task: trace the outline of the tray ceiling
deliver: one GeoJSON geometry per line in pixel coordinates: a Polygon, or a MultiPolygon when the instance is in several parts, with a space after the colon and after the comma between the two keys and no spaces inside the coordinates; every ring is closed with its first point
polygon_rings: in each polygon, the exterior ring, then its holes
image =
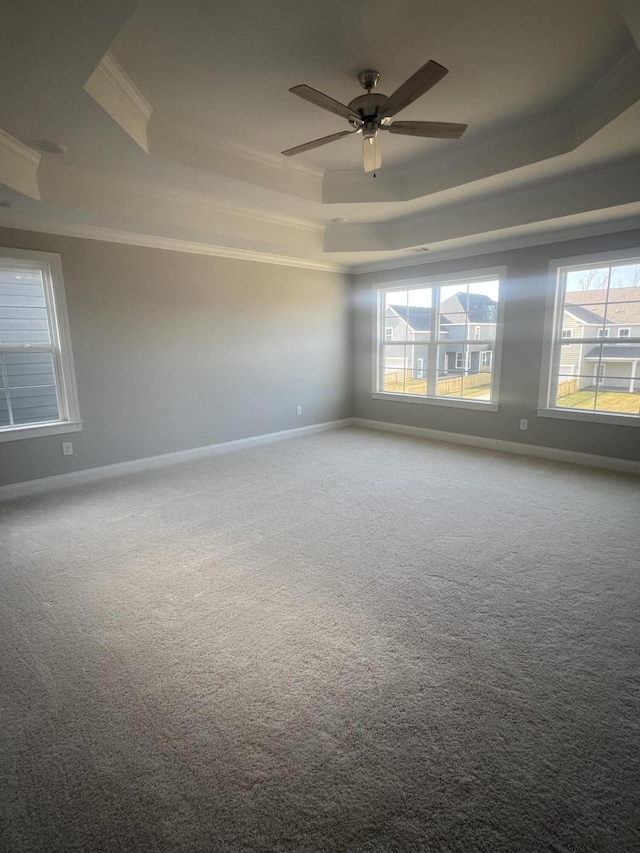
{"type": "Polygon", "coordinates": [[[418,260],[414,249],[427,246],[434,257],[529,240],[555,239],[590,228],[624,228],[640,223],[640,13],[630,0],[553,0],[476,3],[472,0],[313,2],[309,0],[244,0],[209,4],[196,0],[157,0],[43,4],[28,0],[7,11],[0,54],[0,204],[0,224],[157,244],[316,267],[358,269],[418,260]],[[348,128],[347,122],[287,92],[303,82],[346,104],[361,92],[356,74],[367,67],[381,72],[379,90],[388,94],[430,58],[448,67],[450,74],[395,118],[404,120],[464,122],[470,125],[462,140],[431,140],[383,134],[382,167],[374,177],[361,171],[361,136],[350,137],[288,159],[279,151],[348,128]],[[65,153],[44,153],[42,139],[56,142],[65,153]]]}

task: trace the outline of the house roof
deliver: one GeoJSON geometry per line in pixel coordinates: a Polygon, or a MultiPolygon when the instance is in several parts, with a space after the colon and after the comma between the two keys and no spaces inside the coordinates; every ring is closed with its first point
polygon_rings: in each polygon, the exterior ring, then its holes
{"type": "Polygon", "coordinates": [[[640,360],[640,346],[602,346],[604,347],[596,346],[583,357],[587,360],[598,360],[602,357],[602,360],[626,360],[624,361],[640,360]],[[602,349],[602,356],[599,355],[602,349]]]}
{"type": "MultiPolygon", "coordinates": [[[[571,315],[580,322],[593,325],[602,326],[603,324],[603,316],[581,306],[569,306],[565,304],[565,312],[571,315]]],[[[604,325],[608,325],[608,321],[604,321],[604,325]]]]}
{"type": "MultiPolygon", "coordinates": [[[[580,308],[586,313],[597,317],[596,324],[601,325],[606,309],[607,323],[612,324],[623,324],[640,323],[640,286],[636,287],[616,288],[610,288],[607,303],[607,292],[602,290],[566,292],[565,297],[565,309],[570,311],[573,315],[580,319],[575,312],[580,308]],[[567,306],[571,304],[571,309],[567,306]]],[[[594,322],[591,320],[584,320],[584,322],[594,322]]]]}
{"type": "MultiPolygon", "coordinates": [[[[447,314],[456,314],[468,312],[468,317],[470,323],[495,322],[495,311],[497,303],[489,297],[483,294],[479,294],[462,292],[458,292],[441,303],[440,308],[441,312],[447,314]],[[488,315],[491,315],[491,320],[487,319],[488,315]]],[[[449,322],[456,322],[454,319],[449,322]]]]}
{"type": "MultiPolygon", "coordinates": [[[[460,323],[460,318],[455,315],[465,313],[469,305],[469,311],[468,318],[470,323],[478,323],[495,322],[495,314],[496,302],[489,297],[482,294],[478,294],[459,292],[443,301],[440,306],[440,320],[442,325],[454,325],[460,323]],[[494,315],[492,319],[487,318],[489,309],[494,309],[494,315]]],[[[389,305],[388,307],[397,313],[414,332],[429,332],[431,328],[431,309],[427,307],[389,305]]]]}
{"type": "Polygon", "coordinates": [[[429,332],[431,328],[431,309],[423,307],[411,307],[394,305],[390,305],[389,308],[396,312],[401,319],[405,321],[412,330],[418,332],[429,332]]]}

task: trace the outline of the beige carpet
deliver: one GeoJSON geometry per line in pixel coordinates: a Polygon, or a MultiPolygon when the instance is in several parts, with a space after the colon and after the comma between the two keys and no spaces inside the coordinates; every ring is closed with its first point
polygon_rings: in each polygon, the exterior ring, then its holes
{"type": "Polygon", "coordinates": [[[640,850],[639,748],[640,481],[636,478],[353,429],[342,430],[3,505],[0,587],[2,793],[2,850],[23,851],[441,851],[512,853],[640,850]]]}

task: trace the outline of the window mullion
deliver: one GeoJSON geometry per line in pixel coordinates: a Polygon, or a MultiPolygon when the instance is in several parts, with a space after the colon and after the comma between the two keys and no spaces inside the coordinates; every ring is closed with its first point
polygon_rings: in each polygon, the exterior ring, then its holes
{"type": "Polygon", "coordinates": [[[427,353],[426,388],[427,396],[437,396],[437,382],[438,338],[439,316],[440,288],[433,286],[431,296],[432,300],[430,322],[430,332],[427,353]]]}
{"type": "Polygon", "coordinates": [[[0,352],[0,372],[2,376],[5,399],[6,399],[8,408],[9,424],[11,426],[15,425],[11,400],[8,385],[8,378],[2,352],[0,352]]]}

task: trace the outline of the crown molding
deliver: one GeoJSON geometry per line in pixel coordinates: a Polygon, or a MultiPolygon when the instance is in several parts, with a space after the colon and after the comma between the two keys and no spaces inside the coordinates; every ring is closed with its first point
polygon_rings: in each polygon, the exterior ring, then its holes
{"type": "Polygon", "coordinates": [[[40,200],[40,192],[37,177],[37,171],[41,158],[40,154],[4,131],[0,129],[0,183],[34,199],[40,200]]]}
{"type": "Polygon", "coordinates": [[[148,153],[147,125],[152,113],[152,107],[111,53],[107,52],[85,84],[84,89],[139,146],[148,153]]]}
{"type": "Polygon", "coordinates": [[[418,212],[381,223],[328,223],[325,233],[325,251],[341,253],[375,251],[376,245],[391,251],[409,249],[416,246],[426,246],[433,250],[440,244],[451,244],[456,241],[482,240],[485,235],[520,228],[545,229],[545,223],[562,221],[575,216],[592,217],[601,221],[610,219],[609,211],[639,204],[637,189],[640,178],[640,158],[636,157],[590,170],[585,169],[537,183],[468,200],[458,201],[450,205],[418,212]]]}
{"type": "Polygon", "coordinates": [[[276,168],[288,173],[295,172],[317,179],[321,179],[324,173],[323,169],[286,158],[280,154],[269,153],[243,142],[213,134],[188,122],[175,119],[164,113],[154,112],[154,127],[165,132],[171,132],[187,141],[206,145],[217,151],[227,153],[240,154],[249,161],[276,168]]]}
{"type": "Polygon", "coordinates": [[[345,272],[343,265],[243,249],[166,237],[157,235],[138,233],[78,223],[50,220],[38,220],[31,217],[22,217],[9,214],[0,213],[0,227],[86,239],[194,254],[213,256],[283,266],[337,273],[345,272]]]}
{"type": "Polygon", "coordinates": [[[108,51],[101,60],[99,67],[104,75],[108,78],[112,86],[119,91],[130,107],[138,116],[142,120],[146,122],[151,118],[152,106],[145,98],[112,53],[108,51]]]}
{"type": "Polygon", "coordinates": [[[350,275],[363,275],[398,270],[415,267],[427,267],[432,264],[441,262],[509,251],[535,246],[545,245],[579,239],[640,229],[640,213],[627,217],[565,227],[554,230],[547,229],[531,234],[515,234],[511,236],[501,235],[492,239],[490,234],[481,235],[481,239],[463,246],[439,248],[435,246],[427,253],[416,254],[372,263],[350,264],[346,270],[350,275]]]}
{"type": "Polygon", "coordinates": [[[243,142],[215,136],[202,129],[168,115],[155,112],[148,126],[149,153],[154,156],[214,174],[218,174],[268,189],[320,203],[322,198],[322,170],[299,163],[294,163],[284,156],[266,153],[243,142]]]}
{"type": "Polygon", "coordinates": [[[210,222],[212,214],[222,217],[234,217],[242,220],[242,229],[245,234],[247,221],[283,229],[300,231],[310,234],[323,235],[325,227],[324,223],[275,211],[242,205],[171,185],[152,183],[123,178],[117,174],[98,172],[58,162],[48,161],[46,169],[41,172],[41,188],[43,200],[53,203],[67,203],[71,200],[65,197],[65,188],[74,192],[74,204],[83,204],[91,209],[95,209],[94,200],[111,198],[115,190],[122,198],[132,201],[136,199],[153,204],[153,210],[186,208],[206,217],[210,222]],[[76,190],[82,191],[83,198],[77,197],[76,190]]]}

